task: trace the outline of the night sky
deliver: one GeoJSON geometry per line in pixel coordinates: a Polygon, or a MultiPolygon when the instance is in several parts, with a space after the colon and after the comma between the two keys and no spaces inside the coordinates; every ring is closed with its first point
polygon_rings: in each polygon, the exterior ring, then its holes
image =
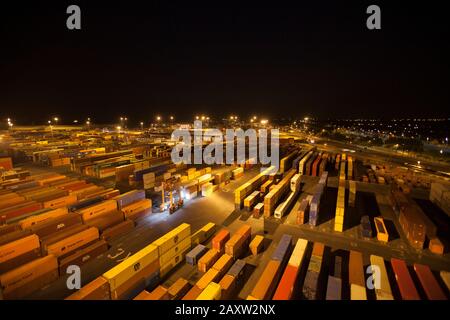
{"type": "Polygon", "coordinates": [[[6,1],[1,4],[0,89],[0,118],[12,117],[17,124],[44,123],[52,115],[59,115],[65,123],[75,119],[84,120],[89,116],[97,123],[114,122],[123,114],[135,122],[152,120],[158,114],[191,121],[193,115],[203,113],[213,116],[228,116],[233,113],[243,116],[255,114],[272,118],[294,118],[308,115],[321,118],[372,117],[381,118],[404,117],[448,117],[450,102],[449,34],[448,13],[443,6],[445,2],[375,1],[235,1],[169,1],[60,1],[6,1]],[[79,32],[66,29],[66,9],[71,3],[81,6],[82,28],[79,32]],[[373,31],[366,28],[366,8],[370,3],[381,6],[382,29],[373,31]]]}

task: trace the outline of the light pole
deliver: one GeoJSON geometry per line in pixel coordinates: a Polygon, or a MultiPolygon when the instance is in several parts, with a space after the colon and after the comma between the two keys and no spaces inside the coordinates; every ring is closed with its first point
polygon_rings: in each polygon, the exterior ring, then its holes
{"type": "Polygon", "coordinates": [[[51,135],[53,138],[53,129],[51,124],[51,120],[48,120],[49,127],[50,127],[51,135]]]}
{"type": "Polygon", "coordinates": [[[140,122],[141,130],[142,132],[143,130],[143,128],[144,122],[140,122]]]}

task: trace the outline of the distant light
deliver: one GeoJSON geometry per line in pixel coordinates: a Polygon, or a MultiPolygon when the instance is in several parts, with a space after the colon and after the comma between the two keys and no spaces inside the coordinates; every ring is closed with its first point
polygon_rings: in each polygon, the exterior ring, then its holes
{"type": "Polygon", "coordinates": [[[309,119],[309,117],[305,117],[304,120],[304,121],[308,121],[309,119]]]}
{"type": "Polygon", "coordinates": [[[123,121],[124,120],[123,117],[120,117],[120,121],[123,121]]]}
{"type": "Polygon", "coordinates": [[[126,116],[124,119],[126,122],[128,120],[126,116]]]}
{"type": "Polygon", "coordinates": [[[443,154],[443,150],[441,148],[440,153],[441,154],[443,154]]]}
{"type": "Polygon", "coordinates": [[[196,120],[199,120],[199,116],[196,116],[196,120]]]}
{"type": "Polygon", "coordinates": [[[255,116],[253,116],[253,119],[256,120],[258,118],[255,116]]]}
{"type": "Polygon", "coordinates": [[[12,120],[9,118],[7,118],[8,123],[12,120]]]}
{"type": "Polygon", "coordinates": [[[140,122],[141,127],[143,125],[145,124],[142,122],[140,122]]]}
{"type": "Polygon", "coordinates": [[[86,124],[89,125],[90,123],[90,121],[86,121],[86,124]]]}
{"type": "Polygon", "coordinates": [[[121,126],[117,126],[116,128],[117,130],[121,130],[121,126]]]}
{"type": "Polygon", "coordinates": [[[156,121],[158,121],[162,120],[161,119],[160,115],[159,117],[158,115],[156,119],[158,120],[156,121]]]}
{"type": "Polygon", "coordinates": [[[233,120],[233,116],[230,116],[230,120],[233,120]]]}
{"type": "Polygon", "coordinates": [[[259,122],[264,125],[268,123],[268,120],[267,119],[263,119],[259,122]]]}
{"type": "Polygon", "coordinates": [[[48,120],[48,124],[51,124],[51,120],[48,120]]]}
{"type": "Polygon", "coordinates": [[[78,120],[75,120],[72,122],[77,123],[78,123],[78,120]]]}
{"type": "Polygon", "coordinates": [[[417,161],[417,162],[419,166],[421,162],[419,161],[417,161]]]}
{"type": "Polygon", "coordinates": [[[201,119],[204,120],[205,120],[205,116],[202,116],[201,119]]]}
{"type": "Polygon", "coordinates": [[[58,117],[54,117],[54,121],[57,122],[59,120],[58,117]]]}
{"type": "Polygon", "coordinates": [[[210,119],[209,115],[207,118],[206,116],[206,120],[210,120],[210,119]]]}
{"type": "Polygon", "coordinates": [[[174,117],[172,116],[170,116],[170,120],[174,120],[174,117]]]}

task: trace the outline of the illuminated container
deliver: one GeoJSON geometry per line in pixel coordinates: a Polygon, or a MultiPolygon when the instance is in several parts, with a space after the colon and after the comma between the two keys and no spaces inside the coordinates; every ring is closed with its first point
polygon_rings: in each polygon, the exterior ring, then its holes
{"type": "Polygon", "coordinates": [[[110,290],[109,283],[102,277],[98,277],[92,281],[84,286],[79,290],[68,297],[64,300],[110,300],[110,290]]]}
{"type": "Polygon", "coordinates": [[[220,285],[214,282],[212,282],[208,284],[208,285],[198,296],[195,300],[219,300],[221,297],[221,289],[220,285]]]}

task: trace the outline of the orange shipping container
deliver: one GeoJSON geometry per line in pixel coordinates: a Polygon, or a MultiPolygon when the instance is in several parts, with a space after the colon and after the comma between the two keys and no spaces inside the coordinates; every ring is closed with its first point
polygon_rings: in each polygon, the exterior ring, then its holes
{"type": "Polygon", "coordinates": [[[429,250],[433,253],[441,255],[443,255],[445,251],[443,243],[439,240],[440,239],[436,237],[429,240],[429,250]]]}
{"type": "Polygon", "coordinates": [[[190,289],[190,285],[188,281],[186,279],[182,278],[177,278],[179,279],[168,288],[168,292],[170,296],[173,300],[177,300],[184,296],[190,289]]]}
{"type": "Polygon", "coordinates": [[[43,207],[46,208],[57,208],[67,206],[77,202],[77,197],[74,195],[69,195],[55,199],[43,202],[43,207]]]}
{"type": "Polygon", "coordinates": [[[58,257],[62,256],[96,240],[99,238],[99,232],[97,228],[92,227],[80,232],[61,240],[47,246],[46,247],[48,254],[52,254],[58,257]]]}
{"type": "Polygon", "coordinates": [[[350,252],[349,263],[349,283],[365,287],[365,283],[364,270],[362,253],[360,252],[351,250],[350,252]]]}
{"type": "Polygon", "coordinates": [[[236,287],[236,279],[231,275],[227,274],[220,280],[219,284],[222,290],[221,293],[221,298],[225,300],[230,299],[233,292],[236,287]]]}
{"type": "Polygon", "coordinates": [[[7,199],[0,200],[0,210],[6,209],[12,206],[18,205],[21,203],[25,202],[26,200],[24,197],[20,196],[17,195],[17,196],[7,198],[7,199]]]}
{"type": "Polygon", "coordinates": [[[82,217],[83,221],[85,222],[91,219],[101,216],[101,215],[109,213],[109,212],[117,210],[117,204],[115,200],[107,200],[102,202],[77,211],[82,217]]]}
{"type": "Polygon", "coordinates": [[[124,207],[121,209],[126,219],[127,218],[131,218],[131,219],[136,216],[141,216],[141,214],[147,213],[151,213],[152,203],[153,202],[149,199],[143,199],[124,207]]]}
{"type": "Polygon", "coordinates": [[[50,219],[59,217],[68,214],[68,209],[66,208],[58,208],[38,215],[29,217],[19,221],[19,225],[20,225],[22,229],[30,228],[34,225],[48,221],[50,219]]]}
{"type": "Polygon", "coordinates": [[[198,261],[198,267],[199,271],[204,272],[205,272],[216,262],[220,255],[220,252],[214,249],[211,249],[203,255],[198,261]]]}
{"type": "Polygon", "coordinates": [[[204,290],[196,286],[193,286],[188,292],[182,299],[183,300],[196,300],[196,299],[200,294],[204,290]]]}
{"type": "Polygon", "coordinates": [[[168,292],[168,290],[164,287],[160,285],[154,289],[147,297],[148,298],[144,300],[169,300],[170,298],[168,292]]]}
{"type": "Polygon", "coordinates": [[[101,276],[84,286],[79,290],[65,299],[66,300],[110,300],[110,290],[109,283],[101,276]]]}
{"type": "Polygon", "coordinates": [[[108,213],[103,214],[95,218],[89,220],[85,222],[86,225],[98,228],[100,232],[102,232],[108,228],[112,227],[124,221],[123,215],[120,211],[116,210],[108,213]]]}
{"type": "Polygon", "coordinates": [[[150,299],[150,295],[152,295],[147,290],[143,290],[143,291],[139,293],[136,297],[133,298],[133,300],[152,300],[154,299],[150,299]]]}
{"type": "Polygon", "coordinates": [[[31,251],[35,250],[39,250],[40,244],[38,236],[33,234],[28,236],[6,244],[1,246],[0,247],[0,263],[7,262],[9,260],[31,251]]]}
{"type": "Polygon", "coordinates": [[[251,235],[251,227],[248,225],[244,225],[240,228],[239,228],[237,232],[236,233],[236,234],[241,235],[243,235],[245,237],[250,237],[251,235]]]}
{"type": "Polygon", "coordinates": [[[42,258],[37,259],[8,272],[0,275],[0,284],[2,288],[3,298],[6,299],[18,299],[23,298],[50,283],[58,278],[58,263],[56,257],[49,255],[42,258]]]}
{"type": "Polygon", "coordinates": [[[1,158],[0,159],[0,168],[3,168],[5,170],[11,170],[13,169],[13,165],[11,157],[3,157],[1,158]]]}
{"type": "Polygon", "coordinates": [[[217,270],[219,273],[219,278],[221,278],[227,271],[232,265],[234,261],[232,257],[230,255],[224,254],[215,262],[215,264],[210,268],[217,270]]]}
{"type": "Polygon", "coordinates": [[[214,282],[220,278],[220,276],[219,271],[216,270],[212,268],[211,268],[197,281],[196,286],[202,289],[204,289],[207,287],[210,282],[214,282]]]}
{"type": "Polygon", "coordinates": [[[260,235],[257,235],[251,242],[249,246],[252,253],[252,254],[256,256],[259,252],[260,253],[263,248],[264,237],[260,235]]]}
{"type": "Polygon", "coordinates": [[[252,291],[251,296],[259,300],[270,300],[275,289],[278,282],[279,277],[281,268],[280,261],[270,260],[252,291]]]}
{"type": "Polygon", "coordinates": [[[240,234],[236,234],[231,237],[229,241],[226,242],[225,247],[225,253],[233,257],[234,258],[238,258],[246,249],[249,244],[250,237],[240,234]]]}
{"type": "Polygon", "coordinates": [[[212,240],[212,248],[222,253],[224,252],[225,243],[230,239],[230,233],[228,230],[224,229],[223,229],[218,232],[218,233],[212,240]]]}

